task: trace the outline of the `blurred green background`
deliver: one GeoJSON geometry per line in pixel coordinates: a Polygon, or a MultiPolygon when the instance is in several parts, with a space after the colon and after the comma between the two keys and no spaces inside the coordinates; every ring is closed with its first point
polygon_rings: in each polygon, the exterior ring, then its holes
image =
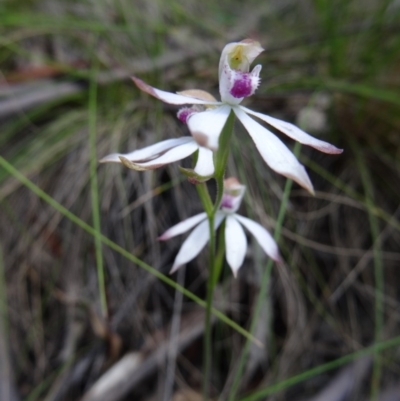
{"type": "MultiPolygon", "coordinates": [[[[144,262],[167,275],[183,238],[159,244],[157,237],[170,226],[201,211],[195,188],[180,175],[177,164],[143,174],[113,165],[98,165],[96,160],[114,151],[125,153],[168,138],[188,135],[188,130],[176,118],[176,109],[140,92],[129,78],[133,73],[156,87],[172,92],[197,87],[218,96],[218,61],[224,44],[252,37],[266,49],[255,61],[263,65],[260,89],[245,103],[253,109],[300,125],[303,129],[346,150],[339,156],[324,155],[308,148],[296,148],[315,186],[315,198],[270,170],[261,159],[249,136],[237,125],[227,171],[247,185],[247,195],[240,211],[276,233],[282,223],[279,244],[285,264],[272,267],[253,241],[236,281],[227,268],[216,292],[215,306],[239,325],[252,332],[266,347],[250,346],[236,329],[216,319],[214,326],[214,356],[212,392],[218,400],[400,400],[399,308],[400,224],[399,219],[400,179],[399,147],[400,141],[400,3],[395,0],[214,1],[108,0],[2,0],[0,7],[0,308],[0,400],[91,400],[198,400],[201,384],[203,307],[148,270],[144,262]],[[100,247],[100,231],[110,242],[100,247]],[[104,273],[105,292],[98,289],[104,273]],[[84,230],[83,221],[95,228],[84,230]]],[[[201,298],[205,297],[206,252],[170,278],[201,298]]],[[[181,163],[190,168],[190,159],[181,163]]]]}

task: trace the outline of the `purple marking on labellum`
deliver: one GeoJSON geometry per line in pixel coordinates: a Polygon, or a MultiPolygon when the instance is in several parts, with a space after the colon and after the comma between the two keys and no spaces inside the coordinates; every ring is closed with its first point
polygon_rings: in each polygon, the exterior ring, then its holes
{"type": "Polygon", "coordinates": [[[253,92],[252,83],[251,77],[249,73],[246,73],[236,72],[235,80],[230,92],[231,95],[236,98],[241,98],[250,96],[253,92]]]}
{"type": "Polygon", "coordinates": [[[234,201],[234,197],[233,197],[229,195],[223,195],[223,199],[222,197],[220,208],[231,209],[233,208],[234,201]]]}
{"type": "Polygon", "coordinates": [[[187,124],[188,118],[193,114],[197,112],[197,111],[192,108],[184,107],[178,111],[177,116],[180,121],[186,124],[187,124]]]}

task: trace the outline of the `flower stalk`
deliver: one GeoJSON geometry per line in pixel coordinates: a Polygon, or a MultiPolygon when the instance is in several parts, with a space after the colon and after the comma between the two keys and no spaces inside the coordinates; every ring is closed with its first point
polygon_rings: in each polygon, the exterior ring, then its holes
{"type": "Polygon", "coordinates": [[[215,153],[215,172],[214,177],[216,181],[217,190],[215,201],[210,213],[209,211],[210,207],[210,197],[205,183],[197,185],[199,195],[208,218],[210,235],[209,246],[209,273],[207,285],[206,308],[205,324],[204,343],[204,369],[203,392],[203,397],[204,401],[208,400],[210,385],[212,358],[211,318],[212,304],[214,289],[221,271],[222,263],[217,266],[215,223],[215,216],[220,206],[224,191],[224,178],[229,152],[229,143],[232,135],[234,123],[234,114],[232,110],[229,116],[220,135],[218,152],[215,153]]]}

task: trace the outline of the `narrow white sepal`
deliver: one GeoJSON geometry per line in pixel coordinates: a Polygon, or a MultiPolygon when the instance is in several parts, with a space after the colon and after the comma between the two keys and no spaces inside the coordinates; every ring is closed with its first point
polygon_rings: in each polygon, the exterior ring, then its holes
{"type": "Polygon", "coordinates": [[[201,213],[184,220],[170,228],[159,237],[158,239],[163,241],[184,233],[186,232],[198,224],[207,217],[206,213],[201,213]]]}
{"type": "Polygon", "coordinates": [[[338,148],[333,145],[326,142],[318,139],[310,135],[302,130],[296,126],[292,124],[267,115],[261,113],[255,112],[250,109],[240,106],[243,111],[260,119],[264,121],[283,133],[293,139],[304,145],[310,146],[322,152],[329,154],[339,154],[343,152],[343,150],[338,148]]]}
{"type": "Polygon", "coordinates": [[[165,102],[166,103],[178,105],[191,104],[214,105],[219,104],[219,102],[205,101],[194,97],[177,94],[165,91],[152,87],[140,79],[136,77],[132,77],[132,79],[139,89],[165,102]]]}
{"type": "Polygon", "coordinates": [[[245,127],[249,134],[252,138],[258,150],[265,161],[273,170],[295,181],[306,189],[311,193],[313,193],[313,186],[304,167],[298,161],[294,155],[278,137],[250,117],[239,107],[235,107],[234,111],[236,115],[245,127]]]}
{"type": "Polygon", "coordinates": [[[189,142],[179,146],[171,148],[160,156],[155,158],[151,161],[140,163],[134,163],[141,167],[147,168],[148,167],[156,167],[171,163],[182,159],[194,153],[198,148],[197,142],[189,142]]]}
{"type": "Polygon", "coordinates": [[[187,238],[183,243],[175,259],[174,263],[170,272],[170,274],[174,273],[178,268],[187,263],[196,257],[202,250],[209,239],[209,224],[207,219],[199,224],[187,238]]]}
{"type": "Polygon", "coordinates": [[[232,270],[234,276],[236,277],[239,269],[242,265],[245,257],[247,246],[247,241],[246,236],[241,226],[237,220],[235,215],[228,215],[226,219],[225,226],[225,234],[226,256],[227,261],[232,270]]]}
{"type": "Polygon", "coordinates": [[[231,110],[231,107],[227,105],[223,105],[216,108],[194,114],[190,116],[187,123],[193,137],[199,145],[213,150],[217,150],[219,137],[231,110]]]}
{"type": "Polygon", "coordinates": [[[213,175],[215,170],[214,169],[213,152],[209,149],[203,147],[199,147],[198,157],[196,165],[194,169],[194,170],[198,175],[206,177],[209,176],[213,175]]]}
{"type": "Polygon", "coordinates": [[[277,262],[281,261],[278,247],[275,241],[269,232],[262,226],[258,223],[248,218],[235,214],[236,219],[253,235],[265,253],[275,261],[277,262]]]}
{"type": "Polygon", "coordinates": [[[122,163],[118,156],[122,156],[129,160],[135,162],[139,162],[151,158],[158,156],[159,154],[168,150],[174,147],[182,145],[188,143],[194,142],[193,138],[189,136],[184,137],[168,139],[135,151],[126,154],[116,153],[111,154],[106,156],[100,160],[101,163],[106,162],[111,162],[122,163]]]}

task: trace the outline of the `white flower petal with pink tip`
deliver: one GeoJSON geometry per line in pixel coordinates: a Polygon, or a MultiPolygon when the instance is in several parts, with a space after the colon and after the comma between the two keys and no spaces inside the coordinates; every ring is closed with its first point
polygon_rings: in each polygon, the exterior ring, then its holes
{"type": "Polygon", "coordinates": [[[229,215],[226,217],[225,228],[225,235],[226,255],[227,261],[232,270],[234,276],[237,277],[237,272],[242,265],[244,260],[247,248],[247,239],[242,227],[236,219],[236,215],[229,215]]]}
{"type": "Polygon", "coordinates": [[[255,238],[261,247],[268,256],[275,261],[278,262],[280,261],[280,257],[278,247],[275,241],[268,231],[263,227],[259,224],[252,220],[242,216],[235,214],[235,218],[247,229],[248,229],[255,238]]]}
{"type": "Polygon", "coordinates": [[[182,138],[166,140],[148,147],[125,154],[115,153],[108,155],[99,161],[103,163],[107,162],[122,163],[127,167],[139,171],[143,171],[155,169],[165,165],[182,159],[192,154],[198,150],[199,154],[198,160],[194,171],[200,176],[206,178],[214,175],[214,165],[212,152],[209,149],[200,147],[192,137],[182,137],[182,138]]]}
{"type": "Polygon", "coordinates": [[[195,141],[191,141],[182,145],[177,146],[170,149],[164,153],[160,156],[150,161],[146,162],[133,162],[141,167],[150,169],[157,168],[170,163],[180,160],[187,157],[195,152],[199,147],[195,141]]]}
{"type": "Polygon", "coordinates": [[[214,109],[212,109],[194,114],[190,116],[187,123],[192,135],[200,146],[207,147],[215,151],[218,147],[218,142],[220,134],[226,122],[231,110],[231,107],[227,105],[223,105],[214,109]]]}
{"type": "Polygon", "coordinates": [[[190,104],[213,105],[220,104],[220,102],[215,102],[202,100],[195,97],[182,95],[169,92],[165,91],[152,87],[140,79],[136,77],[131,77],[134,82],[138,87],[138,88],[156,98],[170,104],[181,105],[190,104]]]}
{"type": "Polygon", "coordinates": [[[180,137],[182,138],[177,138],[165,140],[141,149],[125,154],[115,153],[108,155],[100,160],[101,163],[108,162],[112,162],[121,163],[119,156],[122,156],[129,160],[139,162],[142,160],[151,159],[158,156],[163,153],[174,147],[182,145],[193,142],[193,138],[189,137],[180,137]]]}
{"type": "Polygon", "coordinates": [[[194,216],[183,221],[168,229],[165,233],[161,235],[158,239],[163,241],[184,233],[186,232],[207,218],[207,217],[206,213],[201,213],[199,214],[194,216]]]}
{"type": "Polygon", "coordinates": [[[292,124],[267,115],[261,113],[255,112],[247,108],[240,106],[241,109],[248,114],[252,115],[266,122],[278,130],[282,132],[286,135],[300,143],[305,145],[310,146],[322,152],[329,154],[340,154],[344,151],[324,141],[317,139],[303,131],[299,128],[292,124]]]}
{"type": "Polygon", "coordinates": [[[287,177],[292,179],[302,186],[310,192],[313,193],[313,188],[311,182],[305,169],[298,161],[292,152],[288,149],[284,143],[271,132],[252,119],[243,111],[237,107],[233,109],[236,115],[245,127],[252,138],[258,150],[265,161],[273,170],[287,177]]]}

